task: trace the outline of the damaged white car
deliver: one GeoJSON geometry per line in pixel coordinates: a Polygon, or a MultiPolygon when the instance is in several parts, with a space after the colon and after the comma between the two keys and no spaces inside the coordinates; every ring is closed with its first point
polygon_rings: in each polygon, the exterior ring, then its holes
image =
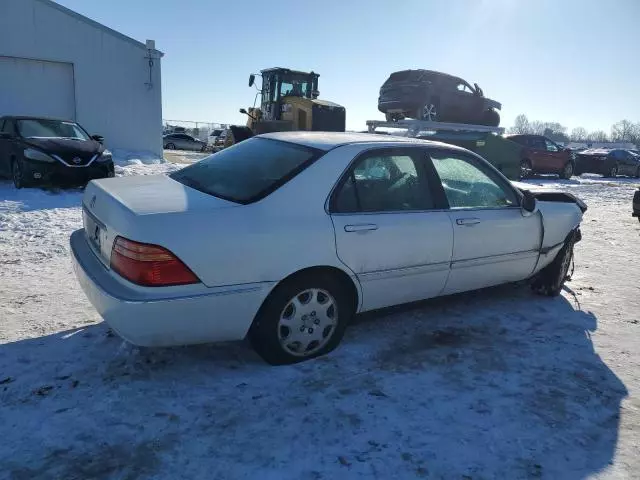
{"type": "Polygon", "coordinates": [[[535,291],[558,296],[566,279],[586,205],[567,193],[533,193],[519,189],[482,158],[466,150],[442,143],[365,134],[290,132],[261,135],[224,150],[168,176],[134,176],[93,181],[86,188],[83,201],[84,228],[71,234],[71,246],[76,274],[91,303],[116,332],[134,345],[163,346],[243,339],[247,335],[258,353],[271,364],[291,363],[327,353],[338,345],[354,313],[530,278],[535,291]]]}

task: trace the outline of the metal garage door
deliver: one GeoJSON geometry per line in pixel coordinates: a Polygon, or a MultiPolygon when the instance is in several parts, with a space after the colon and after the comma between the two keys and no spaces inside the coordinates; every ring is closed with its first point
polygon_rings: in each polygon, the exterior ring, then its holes
{"type": "Polygon", "coordinates": [[[73,65],[69,63],[53,62],[0,56],[0,115],[25,115],[44,116],[75,120],[75,102],[73,65]]]}

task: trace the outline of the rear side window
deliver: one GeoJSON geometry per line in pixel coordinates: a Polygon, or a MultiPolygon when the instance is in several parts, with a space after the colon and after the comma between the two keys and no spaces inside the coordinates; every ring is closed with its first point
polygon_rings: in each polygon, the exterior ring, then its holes
{"type": "Polygon", "coordinates": [[[187,186],[208,194],[238,203],[247,204],[263,198],[284,184],[311,164],[325,152],[313,148],[276,140],[255,137],[244,141],[203,159],[199,162],[171,174],[171,178],[187,186]]]}
{"type": "Polygon", "coordinates": [[[372,153],[362,158],[358,159],[337,192],[334,201],[332,209],[337,213],[378,212],[418,211],[433,209],[434,205],[426,179],[424,166],[425,158],[421,155],[372,153]]]}

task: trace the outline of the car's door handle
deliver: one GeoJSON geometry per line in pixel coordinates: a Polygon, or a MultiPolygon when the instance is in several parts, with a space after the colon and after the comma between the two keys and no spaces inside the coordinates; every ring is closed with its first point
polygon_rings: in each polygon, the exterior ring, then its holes
{"type": "Polygon", "coordinates": [[[481,223],[480,219],[476,218],[457,218],[456,221],[457,225],[467,226],[471,226],[481,223]]]}
{"type": "Polygon", "coordinates": [[[378,225],[374,224],[355,224],[351,225],[345,225],[344,228],[345,232],[352,232],[367,231],[376,230],[378,229],[378,225]]]}

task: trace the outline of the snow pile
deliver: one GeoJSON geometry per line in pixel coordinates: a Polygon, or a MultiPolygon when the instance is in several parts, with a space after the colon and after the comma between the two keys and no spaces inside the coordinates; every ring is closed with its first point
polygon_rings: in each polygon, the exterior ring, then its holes
{"type": "Polygon", "coordinates": [[[118,166],[137,165],[148,165],[164,163],[165,162],[164,158],[159,157],[152,152],[140,151],[131,151],[119,149],[113,149],[112,152],[114,164],[118,166]]]}

